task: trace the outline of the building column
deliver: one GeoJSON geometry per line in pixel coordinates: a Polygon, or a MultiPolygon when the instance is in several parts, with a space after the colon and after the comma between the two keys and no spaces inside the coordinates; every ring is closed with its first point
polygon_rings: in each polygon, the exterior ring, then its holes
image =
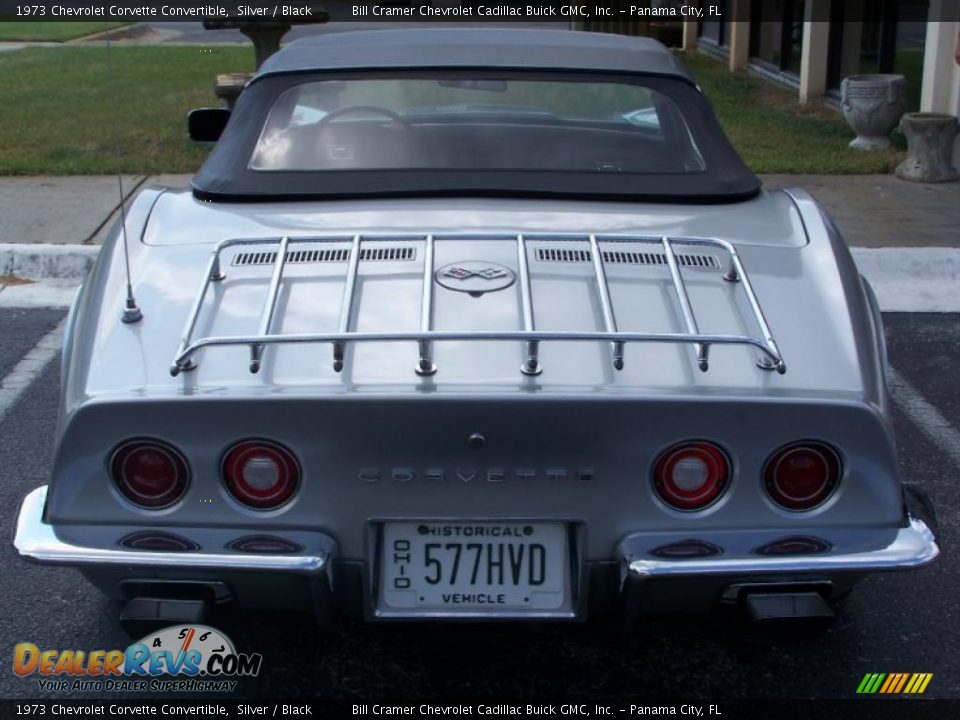
{"type": "MultiPolygon", "coordinates": [[[[927,28],[920,111],[925,112],[938,112],[960,116],[960,69],[955,60],[954,55],[960,29],[960,11],[956,2],[951,0],[930,0],[927,28]]],[[[960,168],[960,137],[955,144],[953,159],[954,166],[960,168]]]]}
{"type": "Polygon", "coordinates": [[[828,63],[829,35],[829,21],[814,21],[814,17],[829,17],[830,0],[808,0],[805,4],[805,15],[801,58],[799,99],[802,104],[821,99],[826,90],[828,63]]]}
{"type": "MultiPolygon", "coordinates": [[[[863,30],[863,20],[850,21],[848,20],[844,22],[841,52],[840,77],[842,78],[859,73],[863,30]]],[[[863,17],[864,9],[864,0],[847,0],[845,7],[845,13],[847,17],[863,17]]]]}
{"type": "Polygon", "coordinates": [[[931,0],[929,10],[924,58],[921,104],[921,112],[943,112],[956,113],[956,99],[955,77],[957,73],[957,67],[954,57],[958,28],[956,5],[944,0],[931,0]],[[953,6],[948,10],[947,6],[953,6]]]}
{"type": "Polygon", "coordinates": [[[686,52],[695,52],[698,46],[698,35],[699,25],[698,21],[685,21],[683,24],[682,49],[686,52]]]}
{"type": "MultiPolygon", "coordinates": [[[[749,57],[749,46],[750,24],[749,20],[732,20],[727,23],[729,37],[728,46],[729,44],[728,66],[730,71],[739,71],[747,68],[749,57]]],[[[737,18],[750,18],[750,0],[731,0],[728,17],[737,18]]]]}

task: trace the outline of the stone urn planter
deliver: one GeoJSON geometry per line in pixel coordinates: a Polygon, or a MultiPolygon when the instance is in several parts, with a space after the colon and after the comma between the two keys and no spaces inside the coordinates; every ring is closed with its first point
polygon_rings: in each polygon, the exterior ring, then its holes
{"type": "Polygon", "coordinates": [[[896,176],[906,180],[931,183],[957,180],[960,174],[952,165],[952,158],[955,138],[958,132],[958,119],[953,115],[937,113],[908,113],[902,117],[900,127],[908,141],[908,157],[896,169],[896,176]]]}
{"type": "Polygon", "coordinates": [[[889,135],[906,109],[904,76],[895,74],[867,74],[849,76],[843,80],[841,86],[843,115],[857,136],[850,144],[851,148],[866,150],[886,149],[890,147],[889,135]]]}

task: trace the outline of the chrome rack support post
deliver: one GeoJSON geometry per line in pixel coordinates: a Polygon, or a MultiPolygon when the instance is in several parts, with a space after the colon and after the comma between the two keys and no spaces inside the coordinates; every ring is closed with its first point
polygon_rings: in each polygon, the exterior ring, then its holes
{"type": "MultiPolygon", "coordinates": [[[[609,293],[609,288],[604,266],[604,262],[596,236],[591,234],[589,239],[599,297],[604,319],[605,330],[609,333],[617,333],[617,326],[609,293]]],[[[614,369],[622,370],[624,366],[624,342],[616,341],[611,344],[614,369]]]]}
{"type": "Polygon", "coordinates": [[[203,277],[203,282],[200,291],[195,299],[188,316],[187,322],[173,363],[170,368],[170,373],[174,378],[181,372],[196,369],[196,364],[190,356],[184,357],[184,353],[190,344],[191,339],[199,314],[200,309],[204,300],[211,281],[218,279],[215,275],[219,274],[219,256],[221,245],[213,250],[203,277]]]}
{"type": "Polygon", "coordinates": [[[757,366],[762,369],[770,371],[774,370],[783,375],[786,371],[786,367],[781,354],[764,316],[751,284],[741,262],[736,248],[731,245],[727,248],[730,255],[731,265],[742,281],[743,289],[762,335],[769,354],[761,355],[757,361],[757,366]]]}
{"type": "MultiPolygon", "coordinates": [[[[289,237],[283,236],[280,242],[274,264],[266,300],[262,312],[258,335],[263,336],[269,334],[270,327],[278,298],[280,284],[286,260],[289,237]]],[[[250,346],[251,358],[249,368],[251,373],[257,373],[260,369],[264,345],[255,343],[250,346]]]]}
{"type": "Polygon", "coordinates": [[[723,276],[724,280],[734,283],[739,282],[740,278],[740,274],[737,269],[737,265],[734,261],[733,255],[731,253],[730,262],[727,271],[723,276]]]}
{"type": "MultiPolygon", "coordinates": [[[[425,250],[422,295],[421,322],[421,332],[429,333],[432,328],[433,294],[434,248],[434,237],[428,233],[425,240],[425,250]]],[[[419,351],[419,360],[415,370],[416,374],[422,376],[433,376],[437,371],[437,367],[432,358],[432,342],[427,339],[420,339],[418,343],[419,351]]]]}
{"type": "Polygon", "coordinates": [[[210,281],[222,281],[226,277],[221,268],[219,253],[216,253],[214,260],[213,267],[211,268],[210,281]]]}
{"type": "MultiPolygon", "coordinates": [[[[688,333],[692,335],[699,335],[699,331],[689,300],[687,292],[672,246],[668,237],[662,236],[661,241],[669,268],[677,298],[680,305],[688,333]]],[[[705,373],[708,369],[708,358],[709,346],[705,343],[696,343],[695,347],[697,354],[698,367],[705,373]]]]}
{"type": "MultiPolygon", "coordinates": [[[[354,236],[352,243],[349,262],[341,308],[339,331],[342,335],[348,332],[352,311],[353,300],[361,250],[361,237],[359,234],[354,236]]],[[[342,340],[333,342],[333,352],[334,358],[333,369],[337,372],[343,371],[344,361],[345,344],[342,340]]]]}
{"type": "MultiPolygon", "coordinates": [[[[532,299],[525,238],[523,234],[518,234],[516,238],[518,255],[518,263],[524,331],[530,333],[534,332],[535,327],[532,304],[532,299]]],[[[527,341],[527,359],[521,366],[521,372],[526,375],[535,376],[542,373],[542,366],[538,361],[539,345],[539,340],[533,339],[527,341]]]]}

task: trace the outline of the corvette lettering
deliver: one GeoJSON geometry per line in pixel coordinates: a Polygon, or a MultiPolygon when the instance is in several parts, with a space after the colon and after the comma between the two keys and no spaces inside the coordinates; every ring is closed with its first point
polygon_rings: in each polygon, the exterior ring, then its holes
{"type": "Polygon", "coordinates": [[[376,466],[358,469],[357,480],[367,483],[387,481],[403,484],[419,481],[439,483],[456,482],[465,484],[476,483],[499,483],[509,481],[526,481],[545,480],[557,482],[562,481],[591,482],[595,480],[595,473],[591,468],[571,469],[558,467],[542,468],[524,468],[508,469],[500,467],[481,468],[469,467],[458,467],[450,468],[434,467],[419,469],[407,467],[381,468],[376,466]]]}

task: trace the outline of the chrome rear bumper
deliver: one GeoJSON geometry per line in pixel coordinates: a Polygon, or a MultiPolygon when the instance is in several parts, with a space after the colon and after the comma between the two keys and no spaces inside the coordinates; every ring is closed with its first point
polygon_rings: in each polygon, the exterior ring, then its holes
{"type": "Polygon", "coordinates": [[[888,540],[846,551],[835,549],[813,554],[782,556],[760,555],[741,545],[738,549],[727,548],[722,554],[708,557],[677,559],[666,559],[650,555],[650,538],[638,535],[625,538],[618,547],[620,562],[619,594],[627,626],[634,626],[642,615],[661,612],[706,612],[722,606],[748,608],[756,600],[779,602],[790,609],[790,621],[823,621],[830,613],[825,603],[842,596],[871,573],[917,568],[932,562],[939,554],[932,519],[929,523],[908,510],[907,521],[902,528],[891,528],[888,540]],[[813,602],[822,610],[807,617],[802,610],[813,602]]]}
{"type": "Polygon", "coordinates": [[[47,564],[61,564],[75,567],[92,566],[112,566],[240,571],[281,572],[323,576],[328,574],[332,555],[327,552],[316,552],[304,555],[143,551],[81,546],[66,542],[57,537],[52,526],[44,522],[43,515],[48,486],[42,486],[30,492],[23,501],[17,519],[13,544],[18,555],[24,560],[47,564]]]}
{"type": "Polygon", "coordinates": [[[897,530],[892,540],[887,544],[874,550],[842,553],[828,552],[811,555],[779,556],[741,555],[669,560],[651,557],[637,548],[639,537],[627,538],[620,545],[618,554],[623,559],[622,578],[624,582],[683,577],[779,575],[794,576],[815,573],[827,576],[839,573],[865,573],[916,568],[932,562],[940,553],[934,533],[925,521],[909,515],[907,524],[897,530]]]}
{"type": "MultiPolygon", "coordinates": [[[[869,573],[915,568],[928,564],[939,555],[934,519],[924,520],[921,507],[913,507],[908,496],[907,522],[903,527],[890,530],[890,540],[875,548],[844,552],[835,550],[811,555],[766,556],[735,549],[707,558],[667,559],[650,555],[651,536],[642,533],[625,537],[617,547],[616,561],[589,563],[597,582],[592,582],[587,600],[592,607],[601,595],[616,595],[631,611],[706,610],[722,602],[733,588],[738,601],[742,588],[785,588],[813,583],[841,590],[869,573]],[[617,588],[617,563],[620,567],[617,588]]],[[[334,604],[344,609],[363,607],[365,566],[359,562],[334,564],[335,540],[323,535],[330,543],[299,554],[275,554],[141,551],[115,548],[83,546],[60,539],[43,517],[47,490],[45,485],[27,494],[18,513],[13,544],[18,555],[26,561],[70,566],[79,569],[108,593],[125,582],[148,579],[151,584],[162,580],[216,583],[233,590],[262,591],[264,573],[308,584],[308,602],[320,617],[328,616],[334,604]],[[350,576],[353,582],[338,582],[340,602],[335,602],[332,587],[335,570],[342,581],[350,576]]],[[[271,593],[270,601],[291,601],[286,593],[271,593]]],[[[244,600],[245,592],[236,592],[234,597],[241,605],[258,606],[244,600]]]]}

